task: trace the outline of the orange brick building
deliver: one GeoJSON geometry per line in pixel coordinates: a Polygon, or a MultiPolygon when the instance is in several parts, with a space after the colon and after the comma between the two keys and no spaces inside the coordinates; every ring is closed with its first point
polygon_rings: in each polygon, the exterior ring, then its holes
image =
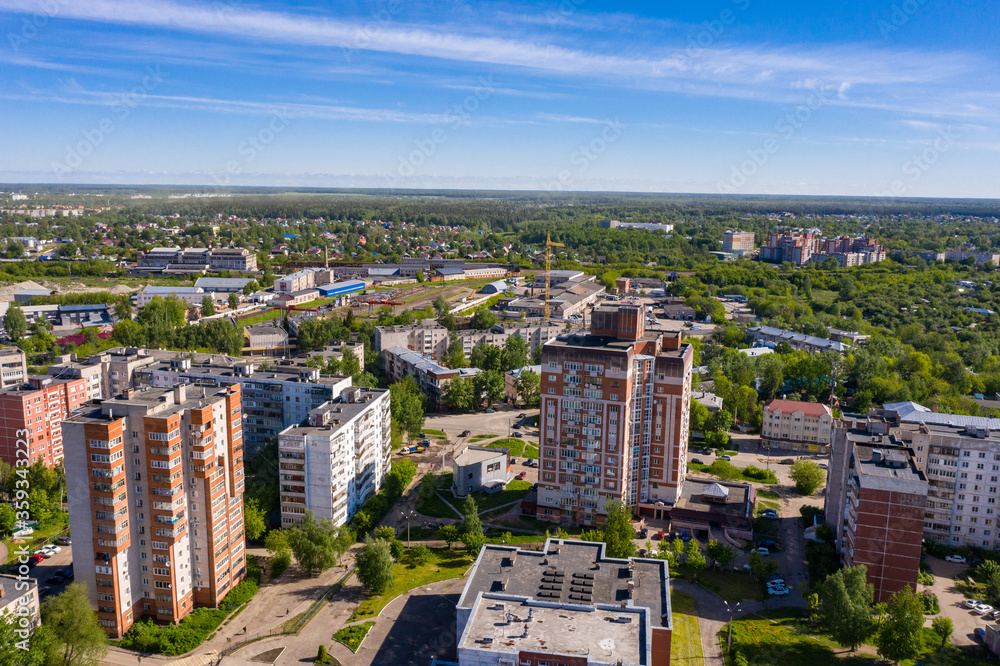
{"type": "Polygon", "coordinates": [[[14,466],[18,459],[34,462],[40,458],[49,468],[58,465],[63,459],[63,440],[61,423],[69,414],[83,406],[87,401],[85,379],[56,379],[52,377],[32,377],[25,384],[0,390],[0,460],[14,466]]]}

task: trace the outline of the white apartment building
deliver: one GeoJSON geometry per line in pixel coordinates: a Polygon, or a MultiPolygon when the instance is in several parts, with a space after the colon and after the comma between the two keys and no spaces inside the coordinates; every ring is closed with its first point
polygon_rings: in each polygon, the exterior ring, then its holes
{"type": "Polygon", "coordinates": [[[799,451],[827,451],[831,441],[833,418],[831,409],[826,404],[775,399],[764,405],[761,435],[762,443],[772,448],[799,451]]]}
{"type": "Polygon", "coordinates": [[[395,347],[402,347],[439,360],[446,354],[448,347],[450,334],[449,330],[432,319],[425,319],[419,324],[404,326],[386,326],[376,327],[374,344],[376,352],[395,347]]]}
{"type": "Polygon", "coordinates": [[[16,347],[4,347],[0,349],[0,388],[12,386],[17,386],[25,382],[28,376],[26,362],[26,355],[24,351],[16,347]]]}
{"type": "Polygon", "coordinates": [[[76,582],[85,584],[101,624],[112,637],[120,638],[139,617],[150,617],[162,622],[177,622],[198,606],[216,606],[246,574],[242,497],[244,488],[241,389],[239,385],[210,390],[179,385],[174,388],[139,391],[104,401],[99,408],[64,420],[65,462],[76,582]]]}
{"type": "Polygon", "coordinates": [[[318,519],[328,519],[336,526],[348,523],[367,499],[378,492],[391,465],[390,393],[386,390],[352,387],[342,391],[337,400],[327,402],[309,412],[305,425],[293,425],[279,433],[280,501],[283,527],[300,522],[307,509],[318,519]]]}

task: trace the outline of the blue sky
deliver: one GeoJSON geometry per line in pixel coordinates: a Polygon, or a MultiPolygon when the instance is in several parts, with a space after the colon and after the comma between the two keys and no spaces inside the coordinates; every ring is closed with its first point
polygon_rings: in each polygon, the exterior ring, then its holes
{"type": "Polygon", "coordinates": [[[1000,197],[1000,5],[994,1],[882,0],[815,3],[751,0],[637,3],[561,0],[534,2],[355,2],[215,0],[0,0],[0,117],[6,129],[0,151],[0,182],[28,182],[468,188],[981,197],[1000,197]]]}

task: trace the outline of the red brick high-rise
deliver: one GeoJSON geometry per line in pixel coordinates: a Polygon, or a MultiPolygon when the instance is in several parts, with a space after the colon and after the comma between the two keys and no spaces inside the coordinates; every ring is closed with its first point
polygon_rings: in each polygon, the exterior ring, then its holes
{"type": "Polygon", "coordinates": [[[647,333],[644,328],[647,313],[643,305],[600,306],[593,311],[590,335],[563,335],[543,346],[541,373],[540,460],[538,519],[592,525],[603,523],[607,502],[620,499],[633,507],[675,502],[685,480],[693,352],[692,346],[681,342],[680,334],[647,333]]]}
{"type": "Polygon", "coordinates": [[[14,466],[18,459],[33,462],[40,459],[49,467],[57,466],[63,459],[63,441],[61,423],[70,413],[84,405],[87,401],[85,379],[58,379],[51,377],[31,377],[26,384],[0,389],[0,460],[14,466]]]}

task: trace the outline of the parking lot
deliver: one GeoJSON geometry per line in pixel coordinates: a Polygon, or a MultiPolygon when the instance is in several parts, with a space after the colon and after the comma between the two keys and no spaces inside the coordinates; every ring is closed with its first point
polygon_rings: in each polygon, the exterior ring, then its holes
{"type": "MultiPolygon", "coordinates": [[[[967,570],[968,566],[964,564],[947,562],[929,555],[925,558],[935,578],[935,584],[929,587],[919,586],[921,590],[928,589],[934,592],[938,598],[942,615],[951,618],[954,624],[954,631],[950,641],[956,645],[961,646],[975,644],[974,629],[984,627],[991,622],[975,611],[965,606],[966,598],[954,585],[954,576],[967,570]]],[[[930,625],[930,617],[924,624],[930,625]]]]}
{"type": "MultiPolygon", "coordinates": [[[[61,551],[42,561],[29,570],[29,576],[38,582],[39,594],[43,601],[45,597],[60,594],[71,581],[65,579],[59,580],[58,575],[72,569],[72,547],[68,545],[59,546],[61,551]]],[[[19,564],[15,563],[8,567],[8,574],[17,575],[19,564]]],[[[16,546],[11,548],[13,553],[18,553],[16,546]]],[[[39,548],[32,548],[31,555],[36,552],[39,548]]]]}

